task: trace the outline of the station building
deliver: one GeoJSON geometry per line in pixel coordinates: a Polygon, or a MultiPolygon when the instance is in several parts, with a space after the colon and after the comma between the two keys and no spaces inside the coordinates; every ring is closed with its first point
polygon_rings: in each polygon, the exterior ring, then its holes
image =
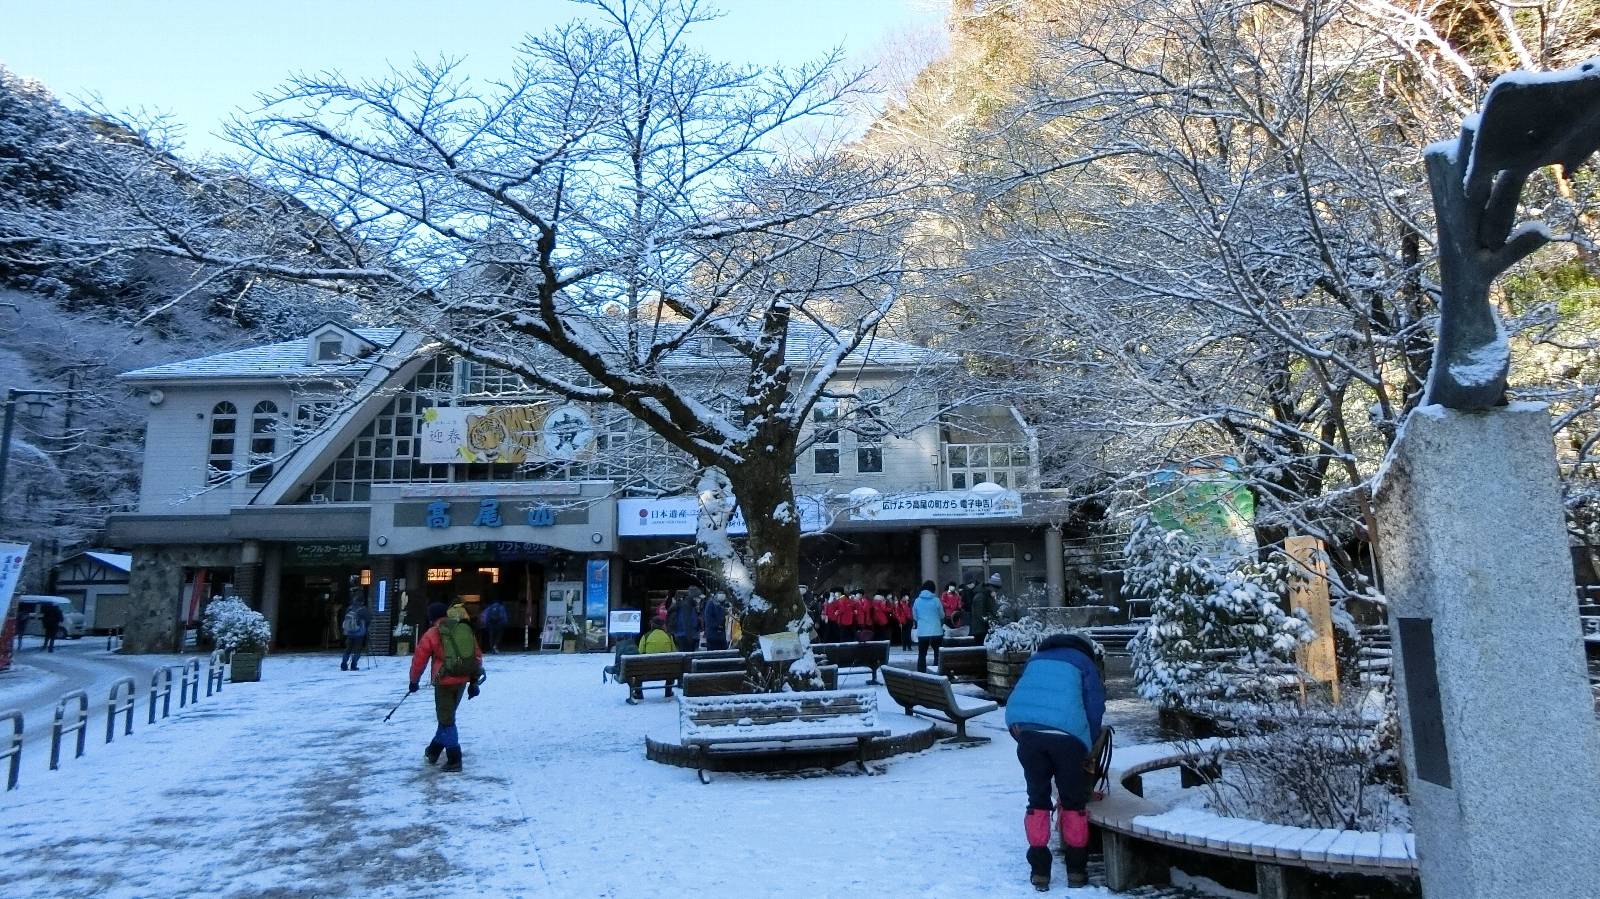
{"type": "MultiPolygon", "coordinates": [[[[559,643],[559,629],[577,624],[589,646],[604,645],[609,611],[647,608],[701,579],[693,548],[695,499],[661,491],[682,463],[665,443],[614,407],[587,407],[537,393],[509,374],[426,349],[421,335],[391,328],[352,329],[330,322],[297,339],[139,369],[121,377],[149,401],[139,508],[109,519],[109,538],[132,554],[126,629],[129,648],[157,650],[173,646],[210,596],[237,594],[271,618],[277,650],[335,646],[341,609],[359,592],[373,608],[372,649],[381,653],[419,624],[431,600],[505,601],[512,623],[503,643],[532,648],[559,643]],[[524,452],[529,441],[572,452],[524,452]]],[[[839,424],[840,408],[820,403],[809,426],[816,441],[798,459],[794,474],[804,530],[802,580],[814,588],[906,589],[926,580],[965,582],[998,574],[1008,595],[1024,590],[1059,604],[1072,570],[1063,564],[1061,497],[1036,488],[1038,450],[1024,422],[1011,409],[984,410],[961,426],[936,420],[907,434],[839,424]]],[[[928,371],[950,362],[922,347],[878,338],[847,364],[850,396],[937,408],[938,396],[916,394],[928,371]]],[[[666,364],[714,377],[726,351],[706,341],[669,357],[666,364]]],[[[798,325],[788,339],[792,357],[803,356],[816,337],[798,325]]]]}

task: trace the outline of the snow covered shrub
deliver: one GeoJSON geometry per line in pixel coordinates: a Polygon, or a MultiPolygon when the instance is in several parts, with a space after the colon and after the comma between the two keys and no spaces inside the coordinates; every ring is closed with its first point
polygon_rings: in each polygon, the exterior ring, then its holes
{"type": "Polygon", "coordinates": [[[984,645],[990,651],[1009,653],[1032,653],[1045,638],[1053,634],[1075,632],[1086,639],[1094,646],[1097,659],[1103,658],[1104,650],[1087,632],[1053,625],[1035,616],[1026,616],[1018,620],[991,627],[985,638],[984,645]]]}
{"type": "Polygon", "coordinates": [[[207,605],[203,618],[203,631],[219,648],[225,651],[264,652],[271,638],[271,628],[265,616],[236,597],[223,598],[215,598],[207,605]]]}
{"type": "Polygon", "coordinates": [[[1287,591],[1287,564],[1280,561],[1261,563],[1246,558],[1225,569],[1205,556],[1182,530],[1167,531],[1146,517],[1137,522],[1127,548],[1128,567],[1123,578],[1128,595],[1151,601],[1150,620],[1130,643],[1136,686],[1142,696],[1165,707],[1180,708],[1207,701],[1252,699],[1273,694],[1273,677],[1291,672],[1295,647],[1314,638],[1314,631],[1302,617],[1285,612],[1283,599],[1287,591]]]}
{"type": "Polygon", "coordinates": [[[1392,695],[1375,691],[1373,695],[1337,704],[1284,701],[1249,705],[1229,723],[1234,733],[1222,748],[1204,750],[1191,741],[1211,810],[1222,815],[1300,827],[1379,831],[1410,831],[1410,818],[1397,749],[1398,723],[1392,695]]]}

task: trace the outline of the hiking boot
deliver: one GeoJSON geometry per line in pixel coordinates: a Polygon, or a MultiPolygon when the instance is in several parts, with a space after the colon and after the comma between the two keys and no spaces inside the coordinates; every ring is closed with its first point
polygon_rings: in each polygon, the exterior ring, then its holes
{"type": "Polygon", "coordinates": [[[425,751],[425,759],[429,765],[436,764],[440,756],[444,750],[443,746],[435,742],[430,742],[425,751]]]}
{"type": "Polygon", "coordinates": [[[1037,891],[1047,891],[1049,887],[1052,862],[1052,857],[1047,847],[1030,847],[1027,852],[1027,859],[1030,866],[1030,882],[1037,891]]]}
{"type": "Polygon", "coordinates": [[[458,772],[462,771],[462,753],[460,747],[451,747],[446,750],[446,761],[442,769],[444,772],[458,772]]]}
{"type": "Polygon", "coordinates": [[[359,667],[354,663],[352,663],[349,668],[350,671],[360,671],[359,667]]]}
{"type": "Polygon", "coordinates": [[[346,661],[341,661],[340,670],[343,671],[348,670],[348,667],[346,661]]]}
{"type": "Polygon", "coordinates": [[[1069,870],[1067,874],[1067,883],[1070,888],[1086,887],[1089,883],[1088,876],[1086,870],[1069,870]]]}

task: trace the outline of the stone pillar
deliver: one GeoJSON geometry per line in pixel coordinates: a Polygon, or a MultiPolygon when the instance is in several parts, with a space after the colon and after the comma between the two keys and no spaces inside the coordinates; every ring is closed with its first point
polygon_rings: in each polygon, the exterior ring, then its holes
{"type": "Polygon", "coordinates": [[[1063,537],[1060,525],[1051,525],[1044,530],[1044,546],[1047,596],[1046,605],[1059,607],[1065,605],[1065,578],[1063,537]]]}
{"type": "Polygon", "coordinates": [[[262,547],[258,541],[248,540],[241,544],[239,561],[234,570],[234,588],[237,596],[253,608],[260,610],[260,583],[262,567],[262,547]]]}
{"type": "Polygon", "coordinates": [[[400,568],[396,556],[376,556],[371,559],[371,586],[369,592],[369,607],[371,611],[371,620],[367,644],[369,653],[374,656],[391,654],[392,638],[398,594],[393,583],[400,568]],[[383,599],[381,612],[379,606],[380,591],[383,599]]]}
{"type": "Polygon", "coordinates": [[[123,653],[165,653],[177,650],[176,618],[182,589],[181,568],[157,546],[134,546],[131,552],[132,556],[127,613],[124,626],[123,653]]]}
{"type": "Polygon", "coordinates": [[[1593,895],[1593,834],[1600,831],[1600,739],[1585,670],[1572,571],[1548,416],[1542,406],[1519,404],[1483,413],[1464,413],[1429,405],[1411,412],[1377,491],[1377,514],[1395,655],[1395,681],[1423,892],[1426,899],[1575,899],[1593,895]]]}
{"type": "Polygon", "coordinates": [[[919,580],[939,582],[939,575],[938,530],[933,527],[925,527],[920,529],[919,580]]]}
{"type": "Polygon", "coordinates": [[[281,578],[283,549],[281,544],[270,543],[263,546],[260,582],[260,610],[267,618],[272,627],[274,635],[278,632],[278,628],[281,599],[281,578]]]}

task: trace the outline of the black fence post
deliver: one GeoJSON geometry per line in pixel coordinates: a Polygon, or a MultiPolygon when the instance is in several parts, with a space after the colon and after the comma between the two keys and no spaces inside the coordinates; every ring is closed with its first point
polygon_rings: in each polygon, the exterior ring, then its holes
{"type": "Polygon", "coordinates": [[[0,713],[0,721],[10,720],[12,724],[12,730],[10,738],[10,745],[2,755],[8,758],[9,762],[6,789],[8,791],[16,788],[19,775],[23,733],[23,713],[17,709],[0,713]]]}
{"type": "Polygon", "coordinates": [[[86,692],[82,690],[74,690],[63,695],[56,707],[52,732],[50,770],[57,770],[59,766],[60,742],[64,733],[75,732],[77,736],[75,758],[81,757],[85,752],[89,702],[86,692]],[[68,700],[77,700],[77,707],[75,711],[75,723],[69,726],[65,724],[68,700]]]}
{"type": "Polygon", "coordinates": [[[132,735],[136,688],[135,680],[130,677],[119,678],[111,687],[107,703],[106,744],[113,742],[117,715],[122,714],[126,715],[125,735],[132,735]],[[119,708],[119,690],[126,689],[119,708]]]}

